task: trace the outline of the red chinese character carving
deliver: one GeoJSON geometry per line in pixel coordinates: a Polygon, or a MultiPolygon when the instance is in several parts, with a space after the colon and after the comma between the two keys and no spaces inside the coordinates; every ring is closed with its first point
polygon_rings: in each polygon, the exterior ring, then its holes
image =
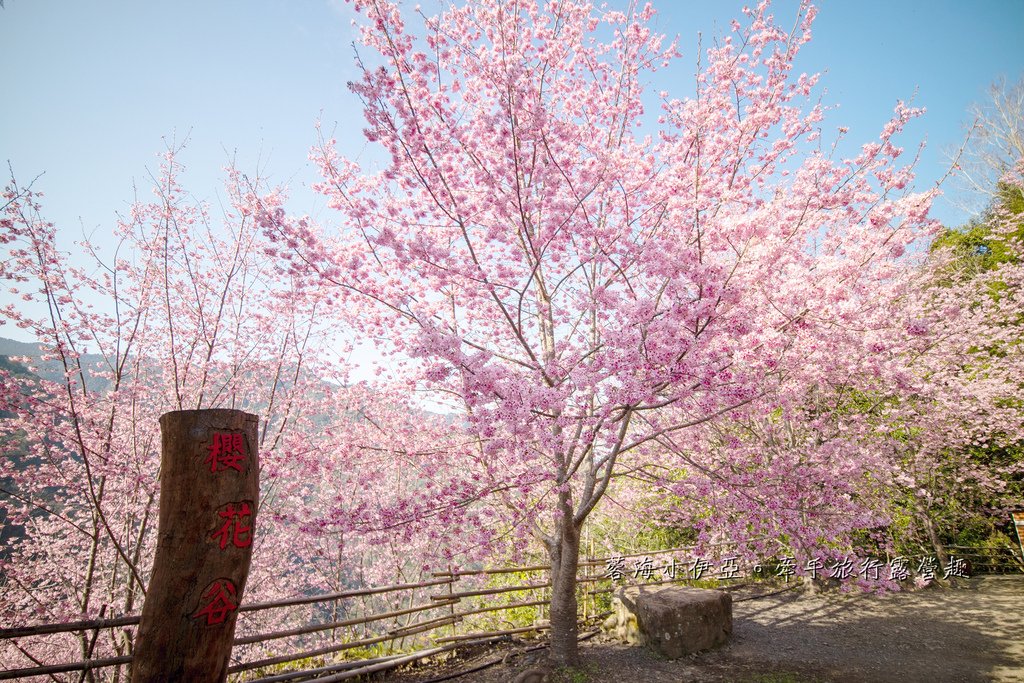
{"type": "Polygon", "coordinates": [[[232,502],[217,514],[225,520],[219,530],[210,537],[219,541],[220,549],[224,550],[229,542],[237,548],[245,548],[252,545],[252,529],[250,520],[249,525],[243,526],[243,521],[251,516],[251,509],[248,502],[242,502],[237,509],[232,502]]]}
{"type": "Polygon", "coordinates": [[[210,626],[223,623],[230,612],[236,610],[238,606],[236,600],[237,591],[235,585],[228,579],[219,579],[210,584],[201,599],[207,603],[192,616],[196,619],[206,617],[206,625],[210,626]]]}
{"type": "Polygon", "coordinates": [[[213,440],[209,447],[210,455],[204,462],[209,464],[211,472],[223,471],[229,468],[242,472],[241,462],[245,459],[243,433],[234,433],[214,432],[213,440]]]}

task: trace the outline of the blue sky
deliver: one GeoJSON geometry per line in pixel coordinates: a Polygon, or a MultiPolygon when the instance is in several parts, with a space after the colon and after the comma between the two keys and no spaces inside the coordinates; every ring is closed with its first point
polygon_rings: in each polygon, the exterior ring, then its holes
{"type": "MultiPolygon", "coordinates": [[[[21,183],[43,173],[35,187],[45,193],[44,213],[59,226],[67,250],[83,233],[101,236],[110,232],[115,213],[128,209],[136,183],[141,198],[149,199],[148,172],[156,170],[165,139],[190,140],[183,159],[189,170],[184,183],[196,196],[216,201],[221,168],[234,156],[243,171],[261,170],[271,181],[290,185],[294,210],[329,218],[307,187],[316,178],[306,156],[315,139],[314,122],[320,117],[350,155],[373,155],[363,142],[360,106],[344,85],[356,77],[350,8],[340,0],[180,0],[174,3],[121,0],[7,0],[0,12],[0,57],[4,66],[5,101],[0,110],[0,162],[9,162],[21,183]]],[[[812,40],[797,63],[798,70],[822,73],[823,102],[840,107],[827,115],[826,126],[849,126],[849,139],[858,145],[875,137],[899,98],[929,109],[901,140],[910,149],[922,138],[929,144],[919,165],[918,189],[928,188],[946,171],[946,151],[962,142],[969,104],[984,100],[986,87],[1001,75],[1013,82],[1024,74],[1024,0],[857,0],[822,1],[812,40]]],[[[658,30],[678,36],[684,56],[656,87],[682,96],[689,93],[699,31],[706,47],[715,36],[724,34],[744,3],[727,1],[659,0],[658,30]]],[[[955,225],[967,217],[950,198],[938,202],[934,216],[955,225]]],[[[773,9],[787,27],[794,15],[795,1],[779,0],[773,9]]],[[[7,326],[0,335],[16,332],[7,326]]]]}

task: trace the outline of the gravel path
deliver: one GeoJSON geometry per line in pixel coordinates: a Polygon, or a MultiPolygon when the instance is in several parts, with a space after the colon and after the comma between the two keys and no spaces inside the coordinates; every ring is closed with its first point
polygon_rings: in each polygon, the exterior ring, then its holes
{"type": "MultiPolygon", "coordinates": [[[[576,683],[679,683],[689,681],[748,681],[752,683],[865,682],[930,682],[991,681],[1024,683],[1024,575],[976,577],[957,588],[924,590],[912,593],[802,595],[796,591],[734,603],[734,631],[732,641],[723,648],[673,661],[663,660],[643,649],[594,639],[580,645],[587,676],[562,679],[576,683]]],[[[539,664],[542,654],[510,655],[510,662],[452,680],[457,682],[511,683],[520,671],[539,664]]],[[[424,682],[501,654],[493,651],[449,668],[411,671],[385,679],[398,683],[424,682]]]]}

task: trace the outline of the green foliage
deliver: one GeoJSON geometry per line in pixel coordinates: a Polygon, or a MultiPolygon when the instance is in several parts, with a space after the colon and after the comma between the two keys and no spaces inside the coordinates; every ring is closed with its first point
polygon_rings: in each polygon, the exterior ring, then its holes
{"type": "Polygon", "coordinates": [[[393,642],[383,642],[369,645],[352,648],[341,651],[338,656],[339,661],[350,661],[372,659],[400,653],[406,650],[411,650],[414,648],[395,648],[393,642]]]}
{"type": "Polygon", "coordinates": [[[722,581],[716,578],[700,578],[702,579],[688,580],[685,585],[695,588],[712,589],[722,588],[725,585],[729,585],[729,581],[722,581]]]}
{"type": "Polygon", "coordinates": [[[749,683],[814,683],[820,679],[813,677],[808,677],[800,673],[779,671],[780,672],[774,672],[759,674],[749,679],[749,683]]]}
{"type": "Polygon", "coordinates": [[[584,666],[579,667],[560,667],[555,669],[552,673],[550,679],[552,683],[586,683],[592,679],[592,671],[590,667],[584,666]]]}
{"type": "Polygon", "coordinates": [[[593,596],[589,596],[592,601],[595,614],[601,614],[610,611],[611,609],[613,594],[611,593],[599,593],[593,596]]]}
{"type": "MultiPolygon", "coordinates": [[[[461,626],[460,630],[484,631],[522,628],[535,625],[541,616],[541,606],[523,606],[487,612],[467,617],[461,626]]],[[[541,599],[541,590],[519,591],[482,596],[462,601],[460,609],[471,610],[537,600],[541,599]]],[[[542,582],[546,576],[544,572],[530,571],[520,571],[489,575],[484,584],[486,588],[499,588],[519,586],[542,582]]]]}
{"type": "Polygon", "coordinates": [[[1024,238],[1024,188],[1010,183],[1002,182],[998,186],[992,204],[981,216],[958,228],[947,228],[932,242],[931,251],[950,249],[955,256],[957,262],[970,276],[990,271],[1005,263],[1019,263],[1021,256],[1021,243],[1024,238]]]}
{"type": "Polygon", "coordinates": [[[1024,190],[1021,186],[1006,182],[1000,182],[997,187],[995,204],[1016,227],[1014,234],[1018,239],[1024,236],[1024,190]]]}
{"type": "Polygon", "coordinates": [[[932,250],[951,249],[961,264],[971,264],[970,272],[974,273],[987,272],[1002,263],[1015,262],[1018,257],[1015,250],[1004,239],[992,234],[991,226],[985,221],[973,221],[959,228],[947,228],[933,241],[932,250]]]}
{"type": "Polygon", "coordinates": [[[235,674],[229,677],[229,681],[236,682],[258,679],[286,673],[305,671],[322,667],[326,665],[327,661],[323,656],[304,658],[259,668],[239,674],[235,674]]]}
{"type": "Polygon", "coordinates": [[[659,524],[655,519],[652,523],[641,528],[634,537],[636,547],[655,549],[679,548],[694,545],[697,540],[697,530],[692,528],[683,528],[672,525],[659,524]]]}

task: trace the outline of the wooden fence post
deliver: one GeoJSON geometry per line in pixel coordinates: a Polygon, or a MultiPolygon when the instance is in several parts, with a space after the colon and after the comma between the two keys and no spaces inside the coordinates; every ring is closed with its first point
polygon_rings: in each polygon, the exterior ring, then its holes
{"type": "Polygon", "coordinates": [[[1024,563],[1024,510],[1018,510],[1011,513],[1011,516],[1017,536],[1019,545],[1021,552],[1021,559],[1024,563]]]}
{"type": "Polygon", "coordinates": [[[132,667],[132,683],[177,681],[221,683],[226,678],[238,609],[249,570],[259,492],[258,417],[238,410],[212,409],[168,412],[161,417],[161,490],[158,538],[155,561],[141,617],[132,667]]]}

